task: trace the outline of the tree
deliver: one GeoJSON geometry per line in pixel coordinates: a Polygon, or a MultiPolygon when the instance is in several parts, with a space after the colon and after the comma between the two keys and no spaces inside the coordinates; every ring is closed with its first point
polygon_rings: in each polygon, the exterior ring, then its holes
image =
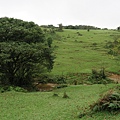
{"type": "Polygon", "coordinates": [[[120,31],[120,27],[118,27],[117,30],[120,31]]]}
{"type": "Polygon", "coordinates": [[[59,29],[57,30],[62,31],[63,31],[63,27],[62,22],[61,24],[57,24],[59,25],[59,29]]]}
{"type": "Polygon", "coordinates": [[[33,81],[33,77],[35,77],[38,75],[39,75],[44,72],[49,71],[53,68],[54,59],[53,50],[51,46],[52,42],[51,42],[48,40],[46,38],[39,26],[35,24],[32,22],[25,22],[21,20],[9,18],[1,18],[0,20],[2,25],[0,27],[0,73],[1,83],[6,84],[14,85],[19,86],[26,86],[30,85],[33,81]]]}
{"type": "Polygon", "coordinates": [[[4,17],[6,18],[0,18],[0,42],[11,41],[27,42],[28,43],[35,42],[33,43],[38,42],[45,42],[45,37],[40,27],[32,22],[26,22],[18,19],[8,18],[4,17]]]}

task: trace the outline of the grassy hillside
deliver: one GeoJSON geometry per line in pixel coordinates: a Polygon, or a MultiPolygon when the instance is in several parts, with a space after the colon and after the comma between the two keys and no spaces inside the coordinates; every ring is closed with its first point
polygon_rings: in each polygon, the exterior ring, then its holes
{"type": "MultiPolygon", "coordinates": [[[[84,109],[95,102],[99,99],[101,94],[112,88],[118,85],[116,84],[109,84],[105,85],[101,84],[88,85],[84,84],[85,85],[71,85],[65,88],[60,89],[56,89],[50,92],[33,92],[29,93],[15,92],[13,91],[0,93],[0,119],[3,120],[79,120],[80,113],[84,111],[84,109]],[[62,98],[65,91],[70,98],[62,98]],[[53,96],[54,94],[58,94],[58,96],[53,96]]],[[[115,59],[117,58],[107,54],[108,50],[104,47],[108,41],[113,41],[115,36],[120,34],[120,32],[114,31],[90,30],[90,32],[83,30],[64,30],[64,32],[57,32],[55,38],[53,42],[53,46],[56,46],[55,52],[56,58],[54,67],[51,73],[53,75],[64,75],[69,74],[68,78],[69,80],[69,85],[72,80],[76,80],[75,76],[84,81],[84,77],[85,73],[91,73],[91,69],[101,69],[101,67],[105,67],[105,70],[111,72],[119,72],[120,68],[119,69],[120,62],[115,59]],[[78,74],[82,72],[83,74],[78,74]]],[[[87,115],[81,118],[81,120],[120,120],[120,114],[113,114],[106,112],[99,112],[91,116],[87,115]]]]}
{"type": "MultiPolygon", "coordinates": [[[[26,93],[8,92],[4,93],[0,93],[0,119],[3,120],[79,120],[78,115],[79,117],[80,112],[83,112],[83,109],[91,104],[92,104],[100,97],[99,95],[111,88],[117,85],[110,84],[106,86],[104,85],[92,85],[84,86],[86,85],[70,86],[69,87],[62,89],[58,89],[52,92],[38,92],[26,93]],[[69,97],[70,98],[63,98],[63,93],[66,92],[69,97]],[[52,95],[55,93],[58,94],[58,97],[52,95]]],[[[120,114],[113,115],[109,113],[105,112],[101,113],[98,112],[91,117],[92,116],[86,116],[81,119],[82,120],[105,120],[103,119],[110,120],[119,120],[120,118],[120,114]]]]}
{"type": "Polygon", "coordinates": [[[115,35],[120,35],[120,32],[109,30],[90,30],[90,32],[89,32],[86,30],[64,30],[64,32],[58,32],[57,35],[58,35],[53,44],[56,46],[55,52],[57,59],[56,57],[54,68],[52,71],[52,74],[60,74],[58,75],[69,73],[90,73],[93,68],[98,69],[102,68],[100,67],[105,67],[106,70],[110,72],[118,72],[120,69],[118,66],[120,64],[118,61],[117,62],[113,56],[107,54],[108,50],[106,49],[105,48],[106,43],[109,41],[113,41],[115,35]]]}

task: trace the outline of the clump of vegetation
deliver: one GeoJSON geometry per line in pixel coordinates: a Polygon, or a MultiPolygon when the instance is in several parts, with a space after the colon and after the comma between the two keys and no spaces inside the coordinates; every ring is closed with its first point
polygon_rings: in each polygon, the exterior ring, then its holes
{"type": "Polygon", "coordinates": [[[112,82],[114,82],[107,78],[107,77],[105,73],[105,68],[101,68],[101,70],[97,71],[99,70],[93,69],[92,68],[92,73],[90,77],[88,78],[91,83],[96,84],[107,84],[112,82]]]}
{"type": "Polygon", "coordinates": [[[69,98],[69,97],[66,92],[64,92],[63,97],[64,98],[69,98]]]}
{"type": "Polygon", "coordinates": [[[77,85],[78,83],[77,79],[76,81],[75,79],[73,82],[74,85],[77,85]]]}
{"type": "Polygon", "coordinates": [[[58,30],[59,32],[63,32],[63,26],[61,22],[59,25],[58,23],[59,27],[58,30]]]}
{"type": "Polygon", "coordinates": [[[74,85],[87,84],[91,84],[91,83],[88,79],[88,77],[91,75],[88,73],[68,73],[66,76],[66,83],[74,85]]]}
{"type": "Polygon", "coordinates": [[[82,36],[82,34],[78,32],[77,31],[78,36],[82,36]]]}
{"type": "Polygon", "coordinates": [[[0,92],[3,93],[9,91],[24,92],[27,92],[27,90],[21,87],[15,86],[0,86],[0,92]]]}
{"type": "Polygon", "coordinates": [[[35,78],[35,81],[39,83],[43,83],[41,84],[45,83],[49,83],[62,84],[66,84],[66,77],[62,75],[52,75],[46,74],[42,74],[37,78],[35,78]]]}
{"type": "Polygon", "coordinates": [[[108,52],[108,54],[115,56],[118,56],[120,53],[120,35],[113,36],[114,38],[113,37],[114,41],[112,42],[110,41],[106,43],[106,44],[105,48],[109,49],[108,52]]]}
{"type": "Polygon", "coordinates": [[[54,97],[58,97],[58,94],[56,93],[53,94],[54,97]]]}
{"type": "Polygon", "coordinates": [[[100,111],[108,111],[112,112],[116,111],[120,111],[120,86],[114,89],[109,90],[106,94],[95,103],[94,104],[90,106],[90,109],[95,112],[100,111]]]}
{"type": "Polygon", "coordinates": [[[66,84],[66,77],[64,76],[56,76],[56,83],[59,84],[66,84]]]}
{"type": "Polygon", "coordinates": [[[97,47],[97,43],[95,42],[91,44],[95,47],[96,45],[97,47]]]}
{"type": "Polygon", "coordinates": [[[56,86],[57,89],[67,87],[69,86],[66,84],[60,84],[56,86]]]}
{"type": "Polygon", "coordinates": [[[97,112],[101,112],[102,110],[102,112],[107,111],[111,113],[119,113],[120,111],[120,86],[118,86],[116,87],[112,89],[111,89],[104,94],[102,96],[98,101],[91,105],[87,108],[83,108],[83,112],[79,114],[79,118],[81,118],[87,115],[90,116],[91,116],[97,112]]]}

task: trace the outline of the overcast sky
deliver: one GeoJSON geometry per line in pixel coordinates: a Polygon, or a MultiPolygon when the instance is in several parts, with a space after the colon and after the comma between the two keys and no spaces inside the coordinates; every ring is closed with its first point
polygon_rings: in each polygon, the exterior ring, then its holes
{"type": "Polygon", "coordinates": [[[56,26],[57,24],[61,23],[64,25],[90,25],[102,28],[106,28],[115,29],[119,26],[120,26],[120,0],[0,0],[0,17],[12,17],[17,18],[28,21],[32,21],[40,25],[45,25],[52,24],[56,26]]]}

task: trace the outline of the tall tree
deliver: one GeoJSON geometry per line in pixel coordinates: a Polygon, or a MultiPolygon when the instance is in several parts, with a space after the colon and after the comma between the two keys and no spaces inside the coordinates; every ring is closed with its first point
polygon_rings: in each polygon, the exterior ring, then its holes
{"type": "Polygon", "coordinates": [[[32,22],[26,22],[21,20],[10,18],[1,18],[0,21],[0,78],[2,79],[0,79],[3,84],[8,84],[20,86],[26,86],[31,84],[33,79],[32,78],[42,73],[42,72],[49,71],[53,68],[54,59],[53,50],[51,46],[52,42],[52,40],[47,40],[40,27],[32,22]]]}

